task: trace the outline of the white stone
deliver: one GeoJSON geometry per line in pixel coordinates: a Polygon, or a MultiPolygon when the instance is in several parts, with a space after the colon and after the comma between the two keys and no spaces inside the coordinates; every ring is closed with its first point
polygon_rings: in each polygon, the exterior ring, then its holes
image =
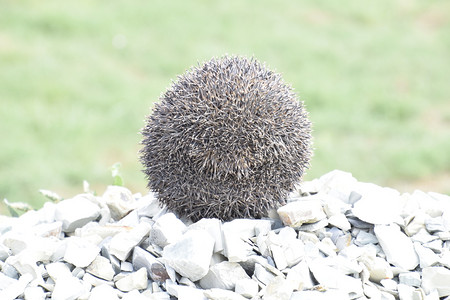
{"type": "Polygon", "coordinates": [[[341,229],[344,231],[347,231],[351,229],[351,225],[348,221],[344,214],[335,214],[337,215],[330,216],[328,219],[328,223],[331,225],[341,229]]]}
{"type": "Polygon", "coordinates": [[[25,288],[24,295],[25,300],[45,300],[46,297],[43,288],[39,286],[28,286],[25,288]]]}
{"type": "Polygon", "coordinates": [[[80,194],[73,198],[62,201],[56,204],[55,217],[56,221],[62,222],[62,230],[65,232],[73,232],[77,228],[81,227],[93,220],[97,219],[100,214],[100,207],[93,203],[89,198],[93,196],[86,194],[80,194]]]}
{"type": "Polygon", "coordinates": [[[120,279],[115,282],[116,287],[120,290],[126,292],[136,289],[138,289],[138,290],[147,288],[148,283],[147,272],[145,268],[142,268],[137,271],[130,274],[120,279]]]}
{"type": "Polygon", "coordinates": [[[82,283],[80,280],[74,277],[68,277],[66,278],[60,279],[56,281],[52,295],[52,300],[73,300],[77,299],[81,296],[90,291],[87,285],[82,283]]]}
{"type": "Polygon", "coordinates": [[[214,240],[209,233],[203,230],[192,230],[187,232],[177,241],[165,247],[163,253],[163,260],[171,267],[181,275],[186,277],[195,282],[207,274],[214,247],[214,240]]]}
{"type": "Polygon", "coordinates": [[[417,255],[412,242],[405,234],[401,232],[399,227],[394,225],[376,225],[374,229],[375,234],[378,239],[383,251],[386,255],[387,261],[396,266],[402,268],[406,270],[411,270],[415,268],[419,263],[419,259],[417,255]]]}
{"type": "MultiPolygon", "coordinates": [[[[203,290],[199,289],[189,286],[176,285],[174,284],[171,288],[174,295],[178,300],[207,300],[207,299],[204,294],[203,290]]],[[[170,288],[166,285],[167,291],[170,288]]]]}
{"type": "Polygon", "coordinates": [[[420,287],[421,285],[421,277],[419,272],[408,272],[404,273],[401,273],[398,275],[399,279],[399,283],[414,287],[420,287]]]}
{"type": "Polygon", "coordinates": [[[299,263],[288,270],[287,277],[286,279],[291,282],[295,290],[309,289],[313,288],[314,284],[313,280],[311,277],[310,271],[307,263],[305,259],[299,262],[299,263]]]}
{"type": "Polygon", "coordinates": [[[344,292],[339,290],[328,290],[324,291],[297,291],[292,293],[290,300],[342,300],[346,300],[350,299],[347,293],[344,292]]]}
{"type": "Polygon", "coordinates": [[[360,280],[343,274],[339,271],[331,267],[323,265],[319,263],[314,260],[308,264],[311,271],[318,282],[323,286],[327,288],[338,289],[345,291],[349,294],[355,295],[355,297],[359,297],[363,295],[362,283],[360,280]]]}
{"type": "Polygon", "coordinates": [[[378,240],[375,235],[367,232],[363,230],[361,230],[357,235],[355,243],[362,246],[363,245],[365,245],[371,243],[373,244],[378,243],[378,240]]]}
{"type": "Polygon", "coordinates": [[[242,267],[238,263],[225,261],[211,266],[208,272],[204,277],[200,279],[199,284],[203,289],[218,288],[230,290],[234,290],[236,283],[244,279],[249,279],[249,277],[242,267]]]}
{"type": "Polygon", "coordinates": [[[346,202],[348,201],[351,193],[354,189],[357,180],[353,177],[351,173],[346,172],[338,170],[334,170],[330,172],[323,175],[318,179],[320,186],[320,191],[330,194],[346,202]]]}
{"type": "Polygon", "coordinates": [[[387,190],[382,189],[383,192],[379,193],[372,194],[368,194],[364,196],[358,201],[354,205],[352,210],[353,214],[361,220],[373,224],[388,224],[392,223],[398,219],[402,211],[402,203],[399,198],[398,193],[387,190]]]}
{"type": "Polygon", "coordinates": [[[16,280],[4,289],[0,291],[0,299],[5,300],[11,300],[15,299],[24,292],[26,287],[30,283],[33,278],[34,277],[30,274],[24,274],[18,279],[20,280],[16,280]]]}
{"type": "Polygon", "coordinates": [[[185,224],[181,221],[172,213],[166,213],[157,219],[150,232],[149,238],[150,242],[161,247],[164,247],[169,244],[173,243],[183,235],[187,228],[185,224]]]}
{"type": "Polygon", "coordinates": [[[96,287],[97,286],[106,285],[104,284],[113,286],[115,284],[111,281],[107,281],[105,280],[90,274],[91,273],[84,273],[82,277],[82,281],[85,283],[87,283],[92,286],[96,287]]]}
{"type": "Polygon", "coordinates": [[[128,232],[121,232],[114,236],[111,240],[109,247],[110,253],[118,258],[119,260],[124,261],[128,258],[133,248],[139,244],[148,234],[150,231],[151,227],[150,223],[142,222],[140,224],[133,228],[128,232]]]}
{"type": "Polygon", "coordinates": [[[431,249],[427,248],[426,248],[419,243],[415,241],[414,246],[416,252],[419,257],[420,264],[420,268],[424,268],[435,265],[439,263],[440,259],[438,255],[434,253],[431,249]]]}
{"type": "Polygon", "coordinates": [[[436,199],[425,193],[423,191],[415,190],[411,196],[411,201],[416,201],[419,205],[419,209],[431,217],[436,217],[441,216],[443,212],[443,208],[444,208],[436,199]]]}
{"type": "Polygon", "coordinates": [[[216,253],[222,251],[223,251],[222,228],[222,224],[220,220],[215,218],[213,219],[204,218],[189,226],[187,230],[191,230],[202,229],[207,231],[215,241],[214,248],[214,252],[216,253]]]}
{"type": "Polygon", "coordinates": [[[118,292],[112,287],[111,286],[106,284],[102,284],[102,285],[97,286],[92,289],[90,295],[89,300],[106,300],[104,299],[113,300],[119,300],[118,296],[118,292]]]}
{"type": "Polygon", "coordinates": [[[431,292],[431,291],[435,289],[439,292],[439,297],[444,297],[450,295],[450,270],[444,267],[427,267],[422,270],[422,286],[427,294],[431,292]]]}
{"type": "Polygon", "coordinates": [[[62,262],[55,262],[50,264],[49,264],[45,267],[48,274],[54,281],[61,279],[67,278],[72,276],[71,272],[67,264],[62,262]]]}
{"type": "Polygon", "coordinates": [[[64,256],[64,261],[71,263],[76,266],[82,268],[87,267],[97,256],[100,251],[99,247],[81,238],[73,236],[67,239],[67,247],[64,256]]]}
{"type": "Polygon", "coordinates": [[[114,270],[110,261],[106,258],[102,256],[98,255],[91,264],[87,267],[86,271],[98,277],[109,281],[112,280],[115,274],[114,270]]]}
{"type": "Polygon", "coordinates": [[[259,281],[265,285],[267,285],[272,281],[275,276],[272,272],[270,272],[264,267],[261,264],[257,263],[255,265],[254,275],[259,281]]]}
{"type": "MultiPolygon", "coordinates": [[[[165,296],[167,296],[166,298],[160,297],[162,298],[157,297],[160,295],[154,295],[154,294],[149,297],[143,293],[141,293],[137,290],[133,290],[131,291],[123,294],[122,300],[141,300],[166,299],[168,300],[170,298],[168,294],[164,293],[165,296]],[[154,296],[156,297],[151,297],[154,296]]],[[[159,293],[154,293],[157,294],[159,293]]]]}
{"type": "Polygon", "coordinates": [[[252,279],[245,279],[245,278],[236,282],[235,288],[235,292],[247,298],[251,298],[255,297],[258,293],[259,288],[258,285],[257,281],[256,281],[252,279]]]}
{"type": "MultiPolygon", "coordinates": [[[[17,282],[17,279],[12,278],[4,274],[3,269],[4,268],[2,268],[2,272],[0,272],[0,291],[3,290],[9,286],[17,282]]],[[[5,265],[1,266],[3,267],[5,265]]]]}
{"type": "Polygon", "coordinates": [[[285,278],[281,276],[277,276],[267,285],[264,297],[262,298],[265,300],[289,300],[291,297],[294,287],[291,282],[285,279],[285,278]]]}
{"type": "Polygon", "coordinates": [[[405,232],[408,236],[412,236],[419,232],[420,230],[425,228],[425,220],[431,217],[421,211],[417,211],[409,218],[411,218],[408,223],[407,223],[405,228],[405,232]]]}
{"type": "Polygon", "coordinates": [[[153,217],[156,215],[163,209],[161,204],[158,200],[154,193],[150,193],[146,195],[145,195],[137,200],[137,211],[139,216],[153,217]]]}
{"type": "Polygon", "coordinates": [[[228,259],[231,262],[238,262],[245,261],[248,256],[253,252],[252,246],[245,242],[241,236],[237,235],[232,231],[223,227],[223,243],[224,248],[223,253],[228,259]]]}
{"type": "Polygon", "coordinates": [[[234,292],[227,290],[215,288],[207,290],[205,290],[204,293],[207,298],[211,300],[246,300],[246,298],[234,292]]]}
{"type": "Polygon", "coordinates": [[[10,265],[14,267],[21,275],[29,274],[33,276],[33,279],[37,280],[42,283],[42,278],[40,269],[37,265],[37,262],[31,250],[26,249],[17,255],[8,257],[5,263],[10,265]]]}
{"type": "Polygon", "coordinates": [[[108,207],[109,207],[112,218],[117,221],[122,218],[137,206],[136,201],[129,190],[124,187],[118,186],[108,186],[102,197],[108,207]]]}
{"type": "Polygon", "coordinates": [[[289,203],[284,206],[280,207],[277,211],[281,219],[285,225],[290,226],[296,228],[300,226],[305,223],[314,223],[326,218],[322,205],[321,201],[317,199],[318,200],[307,200],[297,201],[289,203]]]}

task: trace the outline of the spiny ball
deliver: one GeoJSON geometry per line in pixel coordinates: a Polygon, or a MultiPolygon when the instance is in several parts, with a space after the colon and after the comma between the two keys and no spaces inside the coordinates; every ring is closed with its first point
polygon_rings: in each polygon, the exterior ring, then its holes
{"type": "Polygon", "coordinates": [[[297,97],[292,88],[283,81],[280,75],[269,70],[255,59],[233,56],[226,56],[215,58],[189,70],[178,78],[160,98],[160,103],[156,104],[142,131],[143,138],[140,156],[148,182],[148,187],[156,193],[159,201],[181,217],[190,218],[194,221],[204,218],[218,218],[222,220],[230,220],[236,218],[260,218],[266,215],[269,209],[283,203],[288,194],[301,179],[305,169],[309,167],[311,152],[311,125],[302,102],[297,97]]]}

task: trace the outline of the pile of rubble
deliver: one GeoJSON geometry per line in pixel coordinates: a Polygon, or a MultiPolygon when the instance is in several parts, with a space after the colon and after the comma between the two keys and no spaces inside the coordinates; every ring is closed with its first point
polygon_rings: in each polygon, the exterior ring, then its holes
{"type": "Polygon", "coordinates": [[[160,206],[153,194],[143,195],[133,194],[124,187],[110,186],[101,197],[90,193],[85,193],[57,203],[49,202],[37,211],[30,211],[17,218],[0,216],[0,299],[50,299],[57,300],[80,299],[100,300],[179,299],[191,300],[204,299],[274,299],[278,300],[323,299],[450,299],[450,197],[444,194],[419,192],[401,194],[395,190],[357,181],[351,174],[340,171],[333,171],[315,180],[303,183],[281,208],[270,213],[269,218],[259,220],[241,219],[225,222],[215,219],[203,219],[195,223],[180,219],[160,206]]]}

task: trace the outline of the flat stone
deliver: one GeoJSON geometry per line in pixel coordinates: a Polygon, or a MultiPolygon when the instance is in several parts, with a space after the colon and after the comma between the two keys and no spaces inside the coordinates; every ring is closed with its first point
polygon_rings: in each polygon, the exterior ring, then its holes
{"type": "Polygon", "coordinates": [[[161,204],[158,200],[154,193],[150,193],[146,195],[145,195],[138,200],[137,203],[137,211],[139,216],[153,217],[159,213],[163,208],[161,204]]]}
{"type": "Polygon", "coordinates": [[[209,265],[213,252],[214,244],[214,240],[209,233],[203,230],[192,230],[187,232],[179,239],[174,243],[168,245],[164,248],[163,255],[163,261],[171,267],[181,275],[188,278],[194,282],[200,279],[208,273],[209,269],[209,265]]]}
{"type": "Polygon", "coordinates": [[[211,236],[215,241],[214,247],[214,251],[215,253],[223,251],[224,247],[223,248],[222,228],[222,224],[220,220],[214,218],[210,219],[208,218],[204,218],[191,225],[188,228],[188,230],[194,230],[199,229],[206,230],[211,236]]]}
{"type": "Polygon", "coordinates": [[[66,250],[64,256],[64,261],[71,263],[76,266],[82,268],[86,267],[94,261],[100,251],[99,247],[86,240],[74,236],[67,239],[67,245],[66,250]]]}
{"type": "Polygon", "coordinates": [[[208,272],[204,277],[200,279],[199,284],[204,289],[217,288],[229,290],[234,290],[236,283],[244,279],[250,279],[249,277],[242,267],[238,263],[225,261],[211,266],[208,272]]]}
{"type": "Polygon", "coordinates": [[[328,290],[324,291],[297,291],[292,293],[290,300],[326,300],[330,299],[337,300],[342,300],[349,299],[348,294],[342,291],[336,290],[328,290]]]}
{"type": "Polygon", "coordinates": [[[56,204],[55,213],[55,220],[62,222],[62,230],[65,232],[73,232],[77,228],[81,227],[90,222],[98,218],[100,214],[100,207],[93,203],[90,199],[93,195],[85,194],[80,194],[73,198],[62,201],[56,204]]]}
{"type": "Polygon", "coordinates": [[[294,288],[292,284],[282,276],[277,276],[267,285],[264,297],[265,300],[289,300],[291,297],[294,288]]]}
{"type": "Polygon", "coordinates": [[[314,223],[303,224],[302,226],[298,227],[298,230],[302,231],[306,231],[311,232],[317,231],[324,228],[328,225],[328,221],[326,218],[314,223]]]}
{"type": "Polygon", "coordinates": [[[66,278],[71,277],[72,277],[72,275],[69,267],[68,264],[61,262],[56,262],[46,265],[46,270],[49,276],[55,281],[66,278]]]}
{"type": "Polygon", "coordinates": [[[150,242],[163,248],[167,245],[173,243],[183,235],[187,228],[185,224],[180,220],[172,213],[166,213],[157,219],[150,232],[149,239],[150,242]]]}
{"type": "Polygon", "coordinates": [[[358,201],[354,205],[352,210],[353,214],[361,220],[373,224],[389,224],[399,219],[402,209],[402,203],[399,199],[398,192],[391,192],[391,189],[385,190],[381,189],[379,193],[372,193],[365,195],[358,201]]]}
{"type": "Polygon", "coordinates": [[[207,290],[205,290],[204,293],[207,298],[211,300],[246,300],[246,298],[234,292],[227,290],[215,288],[207,290]]]}
{"type": "Polygon", "coordinates": [[[375,235],[362,230],[358,232],[358,234],[355,241],[356,244],[361,246],[363,245],[370,244],[370,243],[374,244],[378,243],[378,240],[375,235]]]}
{"type": "Polygon", "coordinates": [[[306,260],[303,260],[290,269],[288,271],[286,279],[290,282],[295,290],[311,289],[315,285],[311,276],[311,274],[307,263],[306,260]]]}
{"type": "Polygon", "coordinates": [[[116,256],[119,260],[124,261],[127,259],[131,252],[134,247],[140,244],[143,239],[148,235],[151,229],[151,224],[144,222],[140,223],[140,224],[133,228],[128,232],[121,232],[116,235],[112,238],[109,246],[109,250],[112,255],[116,256]]]}
{"type": "Polygon", "coordinates": [[[5,300],[11,300],[15,299],[24,292],[28,284],[33,280],[33,276],[30,274],[23,274],[18,280],[14,280],[11,284],[2,290],[0,292],[0,299],[5,300]]]}
{"type": "Polygon", "coordinates": [[[407,272],[405,273],[401,273],[398,275],[399,279],[399,283],[414,287],[416,287],[416,288],[421,286],[421,276],[419,272],[407,272]]]}
{"type": "Polygon", "coordinates": [[[106,285],[114,286],[114,283],[111,281],[107,281],[105,280],[85,272],[81,278],[83,282],[89,284],[89,285],[94,287],[103,285],[107,284],[106,285]]]}
{"type": "Polygon", "coordinates": [[[24,298],[27,300],[45,300],[46,296],[43,288],[39,286],[30,286],[30,285],[26,287],[24,291],[24,298]]]}
{"type": "Polygon", "coordinates": [[[98,255],[94,260],[86,269],[86,271],[98,277],[109,281],[112,280],[115,274],[113,267],[110,261],[106,258],[102,256],[98,255]]]}
{"type": "Polygon", "coordinates": [[[271,272],[268,271],[265,267],[258,263],[256,263],[255,266],[254,275],[259,281],[265,285],[267,285],[275,278],[275,274],[271,272]]]}
{"type": "Polygon", "coordinates": [[[323,265],[315,261],[311,261],[308,265],[311,271],[318,282],[323,286],[327,288],[335,289],[339,289],[345,291],[349,294],[351,294],[355,297],[359,297],[363,295],[363,291],[362,284],[361,280],[342,274],[341,272],[331,267],[323,265]]]}
{"type": "Polygon", "coordinates": [[[419,258],[420,264],[420,268],[424,268],[432,266],[437,264],[440,260],[439,256],[432,251],[431,249],[427,248],[426,248],[416,241],[414,244],[414,248],[419,258]]]}
{"type": "Polygon", "coordinates": [[[438,291],[439,297],[445,297],[450,295],[450,284],[449,286],[450,278],[450,270],[444,267],[427,267],[422,270],[422,286],[427,294],[431,292],[431,291],[435,289],[438,291]]]}
{"type": "Polygon", "coordinates": [[[147,288],[148,284],[147,272],[145,268],[142,268],[137,271],[130,274],[116,281],[115,284],[118,289],[125,292],[128,292],[135,289],[139,290],[147,288]]]}
{"type": "Polygon", "coordinates": [[[62,279],[56,280],[53,292],[52,293],[52,300],[74,300],[78,298],[88,292],[90,287],[88,284],[85,284],[77,278],[73,277],[67,277],[62,279]]]}
{"type": "Polygon", "coordinates": [[[137,206],[136,201],[130,191],[124,187],[118,186],[108,186],[102,197],[109,209],[111,214],[112,218],[117,221],[122,218],[137,206]]]}
{"type": "Polygon", "coordinates": [[[236,282],[235,288],[235,292],[247,298],[252,298],[257,296],[259,289],[258,282],[252,279],[245,279],[245,278],[236,282]]]}
{"type": "Polygon", "coordinates": [[[335,214],[337,215],[330,216],[328,219],[328,223],[331,225],[341,229],[344,231],[347,231],[351,229],[351,225],[344,214],[335,214]]]}
{"type": "Polygon", "coordinates": [[[169,276],[163,264],[158,260],[152,254],[145,250],[139,247],[135,247],[133,251],[132,264],[135,269],[139,269],[143,267],[147,270],[147,274],[153,281],[163,282],[167,279],[169,279],[169,276]]]}
{"type": "Polygon", "coordinates": [[[399,230],[401,229],[397,226],[391,225],[376,225],[374,229],[375,234],[378,239],[381,246],[383,250],[386,255],[387,261],[396,266],[402,268],[406,270],[411,270],[415,268],[419,263],[419,259],[414,248],[413,242],[403,233],[399,230]]]}
{"type": "Polygon", "coordinates": [[[223,254],[227,257],[230,262],[238,262],[245,261],[247,257],[253,253],[253,249],[252,246],[245,242],[243,238],[236,234],[231,230],[223,228],[223,248],[224,246],[223,254]]]}
{"type": "Polygon", "coordinates": [[[179,300],[207,300],[207,299],[204,294],[204,291],[200,289],[194,288],[196,287],[178,285],[174,283],[170,280],[169,280],[165,282],[166,290],[167,290],[169,294],[175,297],[179,300]]]}
{"type": "Polygon", "coordinates": [[[326,218],[326,214],[324,213],[321,201],[317,199],[318,200],[305,200],[292,202],[285,205],[281,207],[277,210],[278,214],[285,225],[290,226],[296,228],[300,227],[303,223],[314,223],[326,218]]]}
{"type": "Polygon", "coordinates": [[[92,288],[89,298],[89,300],[106,300],[104,299],[113,300],[119,300],[118,294],[117,290],[112,287],[112,286],[105,284],[94,287],[93,290],[92,288]]]}

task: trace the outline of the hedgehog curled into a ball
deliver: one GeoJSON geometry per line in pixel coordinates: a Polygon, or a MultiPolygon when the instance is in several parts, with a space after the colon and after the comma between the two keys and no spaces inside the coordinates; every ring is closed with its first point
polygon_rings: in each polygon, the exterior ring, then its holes
{"type": "Polygon", "coordinates": [[[160,103],[156,104],[142,131],[143,138],[140,156],[148,182],[148,187],[155,192],[160,202],[179,216],[189,218],[194,221],[204,218],[217,218],[225,221],[237,218],[260,218],[266,216],[269,209],[283,203],[287,196],[301,180],[305,169],[309,167],[311,153],[311,124],[303,105],[290,86],[283,81],[280,75],[269,70],[255,59],[233,56],[218,57],[191,69],[179,77],[160,98],[160,103]]]}

